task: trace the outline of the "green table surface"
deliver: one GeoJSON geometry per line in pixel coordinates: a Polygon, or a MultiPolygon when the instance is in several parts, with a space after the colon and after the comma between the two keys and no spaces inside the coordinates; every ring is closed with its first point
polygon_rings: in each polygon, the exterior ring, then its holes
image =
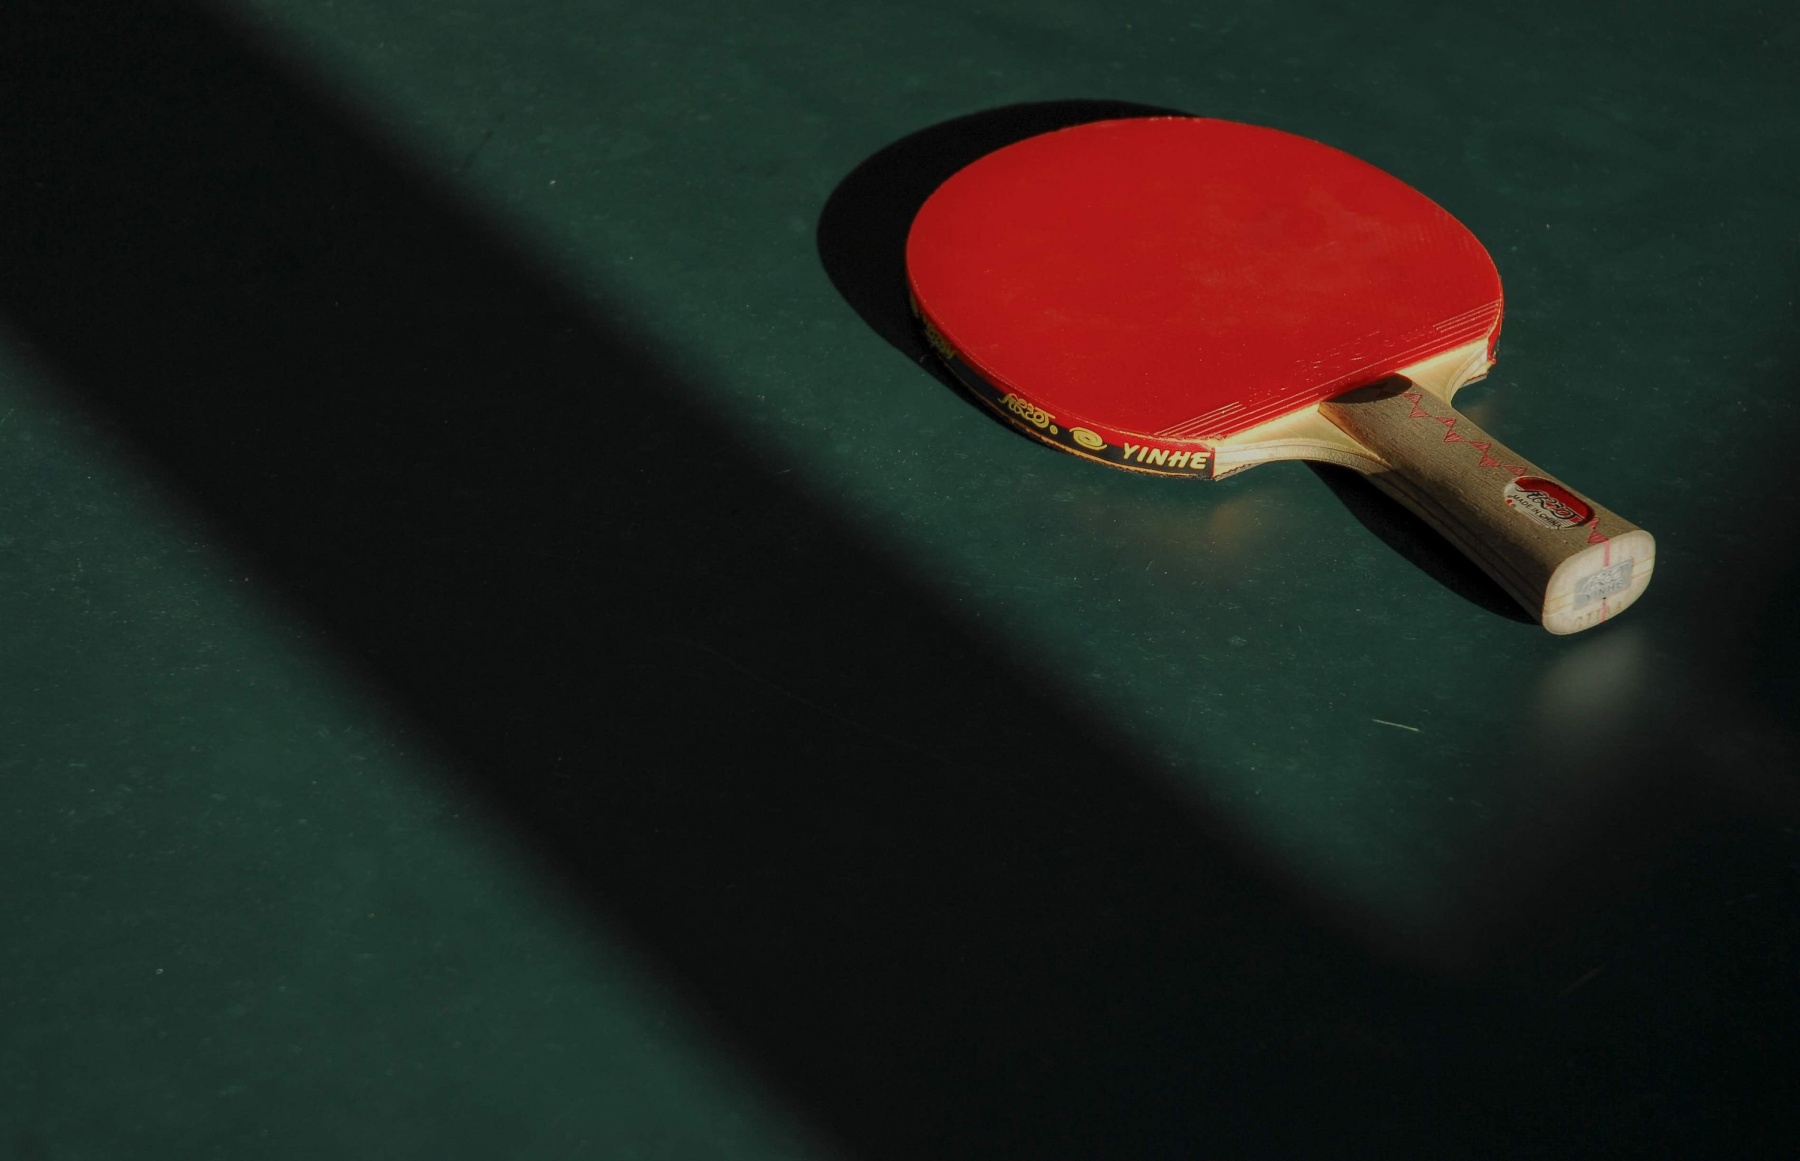
{"type": "Polygon", "coordinates": [[[925,2],[514,0],[244,0],[231,4],[16,0],[0,13],[0,1156],[22,1158],[1195,1158],[1772,1156],[1795,1147],[1800,1091],[1799,525],[1791,480],[1800,245],[1800,21],[1780,4],[925,2]],[[948,386],[908,325],[899,251],[909,215],[938,180],[989,148],[1056,125],[1152,109],[1264,123],[1327,141],[1401,176],[1462,218],[1493,252],[1510,304],[1499,366],[1461,400],[1475,420],[1659,536],[1657,581],[1626,617],[1573,639],[1543,634],[1414,520],[1353,476],[1286,463],[1206,486],[1107,472],[1014,435],[948,386]]]}

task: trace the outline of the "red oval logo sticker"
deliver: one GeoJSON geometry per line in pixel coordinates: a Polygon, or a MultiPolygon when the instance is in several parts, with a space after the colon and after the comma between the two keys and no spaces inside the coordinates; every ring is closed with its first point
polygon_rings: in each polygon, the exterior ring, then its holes
{"type": "Polygon", "coordinates": [[[1509,482],[1505,488],[1506,504],[1549,529],[1564,529],[1587,523],[1592,517],[1592,510],[1584,501],[1553,480],[1532,476],[1521,476],[1509,482]]]}

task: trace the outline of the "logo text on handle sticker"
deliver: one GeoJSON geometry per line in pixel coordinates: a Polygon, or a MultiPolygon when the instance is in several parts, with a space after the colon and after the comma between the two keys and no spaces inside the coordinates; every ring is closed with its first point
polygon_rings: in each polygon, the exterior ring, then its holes
{"type": "Polygon", "coordinates": [[[1547,528],[1555,530],[1570,528],[1588,522],[1592,517],[1592,510],[1584,501],[1553,480],[1534,476],[1521,476],[1507,483],[1504,490],[1506,503],[1513,509],[1547,528]]]}

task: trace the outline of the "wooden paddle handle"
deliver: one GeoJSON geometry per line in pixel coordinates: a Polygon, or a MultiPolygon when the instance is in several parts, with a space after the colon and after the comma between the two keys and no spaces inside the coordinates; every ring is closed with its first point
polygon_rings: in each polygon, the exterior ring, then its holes
{"type": "Polygon", "coordinates": [[[1654,565],[1653,536],[1551,477],[1493,439],[1448,404],[1410,381],[1397,377],[1322,403],[1319,411],[1392,468],[1371,477],[1379,487],[1432,525],[1500,584],[1552,633],[1565,634],[1587,629],[1619,614],[1636,600],[1650,580],[1654,565]]]}

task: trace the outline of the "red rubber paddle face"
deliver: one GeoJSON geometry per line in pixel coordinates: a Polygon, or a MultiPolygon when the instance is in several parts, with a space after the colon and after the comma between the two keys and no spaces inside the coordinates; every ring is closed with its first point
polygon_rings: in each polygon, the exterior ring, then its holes
{"type": "Polygon", "coordinates": [[[1031,138],[990,154],[955,174],[921,207],[908,238],[907,263],[914,300],[927,325],[991,388],[990,399],[1041,431],[1074,429],[1083,448],[1092,434],[1209,443],[1384,377],[1409,365],[1498,332],[1502,289],[1491,259],[1476,238],[1444,210],[1405,183],[1336,149],[1284,132],[1211,119],[1150,118],[1093,123],[1031,138]]]}

